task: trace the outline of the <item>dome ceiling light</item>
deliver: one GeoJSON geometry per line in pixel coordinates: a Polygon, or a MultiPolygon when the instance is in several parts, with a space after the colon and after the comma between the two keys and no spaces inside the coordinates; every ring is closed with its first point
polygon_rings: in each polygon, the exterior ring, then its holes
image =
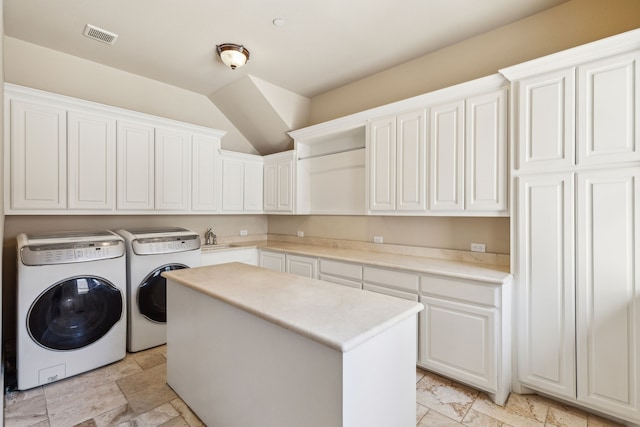
{"type": "Polygon", "coordinates": [[[250,55],[248,50],[244,46],[231,43],[224,43],[216,46],[218,54],[223,62],[233,70],[237,68],[242,67],[249,59],[250,55]]]}

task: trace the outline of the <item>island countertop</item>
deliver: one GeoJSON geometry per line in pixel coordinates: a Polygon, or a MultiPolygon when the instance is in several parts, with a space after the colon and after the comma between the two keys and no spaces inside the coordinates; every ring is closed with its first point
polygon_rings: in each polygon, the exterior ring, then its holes
{"type": "Polygon", "coordinates": [[[420,303],[371,292],[365,292],[335,284],[274,271],[240,263],[229,263],[217,265],[176,270],[162,273],[165,278],[188,287],[318,342],[338,351],[347,352],[389,328],[421,311],[425,307],[420,303]]]}

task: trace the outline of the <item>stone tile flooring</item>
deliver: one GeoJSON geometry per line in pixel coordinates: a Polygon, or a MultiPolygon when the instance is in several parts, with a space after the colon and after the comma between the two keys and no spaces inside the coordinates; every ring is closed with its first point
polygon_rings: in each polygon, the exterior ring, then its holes
{"type": "MultiPolygon", "coordinates": [[[[131,426],[204,426],[165,382],[166,368],[166,345],[156,348],[133,354],[129,354],[121,361],[71,378],[23,392],[15,391],[5,395],[5,426],[70,427],[131,426]]],[[[436,375],[417,369],[416,374],[417,409],[416,414],[416,427],[480,426],[484,427],[555,426],[606,427],[619,425],[593,415],[536,395],[518,395],[512,393],[504,408],[492,403],[485,394],[436,375]]]]}

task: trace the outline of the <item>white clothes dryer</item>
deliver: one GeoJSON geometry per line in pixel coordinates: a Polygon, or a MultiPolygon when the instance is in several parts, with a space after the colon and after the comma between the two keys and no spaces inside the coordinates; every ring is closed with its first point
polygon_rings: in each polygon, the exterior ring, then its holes
{"type": "Polygon", "coordinates": [[[126,254],[124,239],[111,231],[28,234],[17,235],[17,388],[24,390],[75,375],[123,359],[126,354],[126,254]]]}
{"type": "Polygon", "coordinates": [[[201,266],[200,236],[195,232],[182,228],[154,228],[151,229],[116,230],[125,239],[127,250],[127,293],[128,303],[127,348],[129,352],[136,352],[166,343],[166,279],[160,275],[166,271],[201,266]]]}

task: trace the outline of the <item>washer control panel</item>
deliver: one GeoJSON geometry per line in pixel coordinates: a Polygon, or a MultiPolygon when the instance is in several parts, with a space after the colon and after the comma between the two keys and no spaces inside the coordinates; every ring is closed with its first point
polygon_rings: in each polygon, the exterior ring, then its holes
{"type": "Polygon", "coordinates": [[[125,246],[123,241],[119,240],[111,241],[89,242],[61,244],[25,246],[21,248],[20,253],[21,260],[26,265],[45,265],[84,262],[114,258],[124,256],[125,252],[125,246]]]}

